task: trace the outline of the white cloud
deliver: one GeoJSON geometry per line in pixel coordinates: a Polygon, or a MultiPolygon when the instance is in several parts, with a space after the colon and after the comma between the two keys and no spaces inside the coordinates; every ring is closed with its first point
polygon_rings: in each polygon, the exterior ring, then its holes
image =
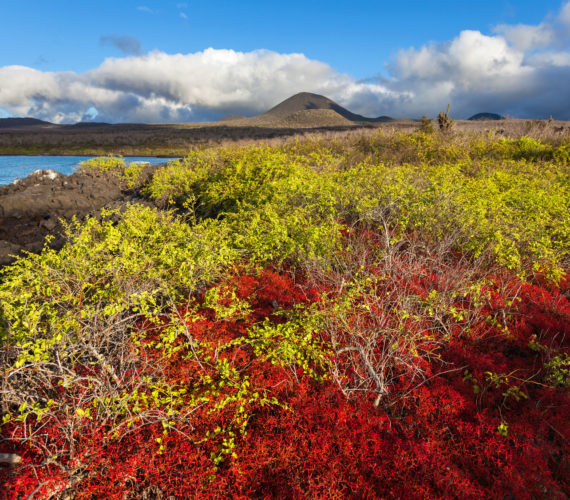
{"type": "Polygon", "coordinates": [[[477,31],[463,31],[456,38],[449,42],[425,46],[418,50],[412,49],[401,51],[390,68],[398,80],[393,84],[396,89],[408,89],[414,94],[414,98],[408,101],[403,110],[406,115],[417,116],[417,110],[429,115],[433,115],[450,103],[455,116],[466,116],[482,110],[479,106],[492,106],[488,111],[504,112],[497,108],[499,99],[506,103],[529,92],[529,83],[533,78],[535,70],[524,62],[524,54],[509,45],[502,36],[486,36],[477,31]]]}
{"type": "Polygon", "coordinates": [[[187,14],[183,12],[180,12],[179,15],[179,17],[185,20],[189,19],[188,18],[187,14]]]}
{"type": "Polygon", "coordinates": [[[560,13],[558,17],[558,19],[569,31],[570,29],[570,2],[567,2],[562,8],[560,13]]]}
{"type": "Polygon", "coordinates": [[[450,102],[454,116],[467,117],[482,110],[517,116],[546,117],[550,115],[563,119],[570,119],[570,88],[567,84],[570,79],[570,44],[568,38],[570,31],[570,2],[566,2],[557,17],[536,25],[498,26],[493,36],[485,35],[478,31],[463,31],[451,41],[401,51],[388,69],[395,78],[389,86],[394,90],[409,90],[415,97],[388,108],[401,115],[418,116],[421,112],[433,116],[450,102]]]}
{"type": "Polygon", "coordinates": [[[249,52],[208,49],[202,52],[187,54],[167,54],[157,50],[143,56],[107,59],[98,67],[83,74],[68,73],[48,73],[21,66],[0,67],[0,81],[5,82],[0,89],[0,105],[14,114],[35,116],[52,121],[75,121],[83,117],[89,108],[95,107],[98,112],[97,120],[120,121],[147,121],[160,122],[214,119],[228,113],[241,113],[252,114],[264,111],[296,92],[309,91],[350,98],[365,90],[376,95],[390,92],[379,85],[361,86],[348,76],[337,73],[327,64],[306,58],[303,54],[281,54],[265,50],[249,52]]]}
{"type": "Polygon", "coordinates": [[[393,71],[401,79],[420,79],[426,81],[440,81],[444,79],[451,80],[462,86],[476,85],[483,80],[488,83],[499,76],[503,77],[518,73],[520,69],[523,57],[522,53],[511,48],[503,37],[492,37],[486,36],[477,31],[462,31],[459,36],[450,42],[425,46],[418,50],[412,49],[399,52],[393,71]]]}
{"type": "Polygon", "coordinates": [[[528,25],[524,24],[510,25],[503,24],[496,26],[494,30],[497,34],[501,35],[511,44],[516,48],[522,51],[532,51],[538,49],[543,49],[555,45],[560,45],[563,39],[567,38],[570,33],[570,2],[566,2],[562,7],[557,16],[545,20],[537,25],[528,25]]]}
{"type": "Polygon", "coordinates": [[[514,26],[508,25],[500,25],[495,28],[495,32],[502,35],[506,40],[519,50],[524,51],[532,50],[547,47],[552,44],[556,37],[556,33],[552,26],[542,22],[540,25],[536,26],[519,24],[514,26]]]}
{"type": "Polygon", "coordinates": [[[265,110],[279,99],[288,97],[295,92],[315,88],[340,77],[326,64],[308,59],[303,54],[281,54],[263,50],[244,53],[231,50],[208,49],[201,52],[190,54],[168,54],[156,51],[140,57],[106,59],[101,66],[84,75],[95,86],[121,92],[130,92],[146,99],[160,96],[169,101],[207,109],[214,111],[237,110],[253,112],[265,110]]]}
{"type": "Polygon", "coordinates": [[[0,107],[13,115],[32,116],[52,121],[71,122],[92,117],[92,108],[97,108],[97,121],[160,122],[216,119],[226,114],[254,114],[264,111],[301,90],[324,94],[355,112],[369,116],[385,115],[418,117],[423,114],[434,116],[450,103],[453,116],[459,118],[483,111],[520,116],[570,118],[570,48],[566,34],[570,33],[570,1],[553,20],[534,26],[501,26],[491,35],[465,30],[449,41],[402,50],[388,66],[390,77],[360,81],[334,70],[326,63],[308,58],[302,54],[283,54],[265,50],[246,52],[209,49],[191,54],[172,54],[156,51],[143,55],[107,59],[99,66],[82,74],[70,72],[44,72],[24,66],[0,66],[0,107]]]}

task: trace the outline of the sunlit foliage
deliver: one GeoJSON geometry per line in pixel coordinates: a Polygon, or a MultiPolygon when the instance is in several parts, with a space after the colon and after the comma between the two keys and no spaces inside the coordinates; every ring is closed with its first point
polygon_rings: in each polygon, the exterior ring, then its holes
{"type": "MultiPolygon", "coordinates": [[[[280,146],[221,147],[196,152],[156,170],[141,192],[146,201],[68,225],[66,246],[25,257],[3,270],[0,291],[1,356],[3,360],[1,452],[20,454],[23,463],[0,471],[2,484],[18,498],[33,494],[41,498],[69,496],[118,498],[203,496],[466,498],[563,498],[570,485],[569,406],[570,306],[568,299],[570,224],[569,144],[550,145],[528,138],[507,140],[420,131],[415,133],[301,141],[280,146]]],[[[103,159],[86,166],[127,180],[137,177],[119,159],[103,159]]]]}

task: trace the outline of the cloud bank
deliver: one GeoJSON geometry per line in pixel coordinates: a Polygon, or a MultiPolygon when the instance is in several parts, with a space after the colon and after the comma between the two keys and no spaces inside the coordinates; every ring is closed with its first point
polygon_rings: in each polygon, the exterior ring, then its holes
{"type": "Polygon", "coordinates": [[[490,36],[477,31],[463,31],[451,40],[403,50],[387,66],[389,77],[378,77],[360,81],[334,70],[326,63],[308,58],[302,54],[285,54],[264,50],[248,52],[209,49],[191,54],[168,54],[157,50],[141,55],[139,41],[113,36],[101,38],[131,55],[119,58],[108,58],[98,67],[81,74],[70,72],[45,72],[25,66],[0,66],[0,108],[15,116],[31,116],[59,123],[86,120],[117,122],[171,122],[213,120],[227,114],[255,114],[264,111],[297,92],[306,91],[324,94],[355,112],[370,116],[386,115],[414,117],[435,115],[451,103],[452,115],[457,118],[465,118],[477,112],[488,111],[520,117],[570,119],[570,0],[556,16],[537,25],[499,25],[490,36]]]}

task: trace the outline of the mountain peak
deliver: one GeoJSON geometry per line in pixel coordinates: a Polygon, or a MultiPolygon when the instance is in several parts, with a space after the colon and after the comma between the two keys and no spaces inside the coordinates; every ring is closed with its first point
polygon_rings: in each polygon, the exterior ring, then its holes
{"type": "Polygon", "coordinates": [[[332,110],[344,118],[352,122],[366,122],[389,121],[390,119],[386,117],[376,118],[369,118],[353,113],[325,96],[308,92],[300,92],[283,101],[260,116],[266,119],[271,119],[278,120],[299,112],[309,110],[332,110]]]}

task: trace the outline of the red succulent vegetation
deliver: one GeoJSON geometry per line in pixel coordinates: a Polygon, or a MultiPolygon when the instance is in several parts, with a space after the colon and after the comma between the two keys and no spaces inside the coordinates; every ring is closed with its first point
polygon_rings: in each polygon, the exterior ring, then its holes
{"type": "MultiPolygon", "coordinates": [[[[361,297],[347,315],[351,327],[325,320],[320,339],[327,344],[350,345],[343,337],[367,327],[389,331],[393,322],[403,322],[405,330],[424,336],[412,346],[417,353],[384,369],[387,384],[377,405],[378,387],[361,383],[367,366],[357,358],[333,352],[328,353],[334,376],[316,377],[296,366],[276,363],[256,352],[254,343],[239,342],[254,325],[286,323],[283,311],[334,302],[339,290],[300,274],[243,268],[216,285],[215,306],[208,291],[195,299],[193,318],[186,323],[188,336],[210,349],[210,355],[224,361],[263,398],[246,398],[236,411],[238,386],[219,387],[210,400],[227,401],[214,412],[210,403],[191,409],[186,426],[169,433],[160,421],[120,428],[115,440],[104,439],[108,430],[90,421],[73,437],[75,463],[50,463],[36,443],[34,448],[16,444],[34,427],[40,429],[44,447],[67,446],[58,420],[8,423],[0,452],[17,452],[24,458],[15,475],[5,467],[0,474],[5,498],[46,497],[72,484],[75,498],[130,498],[164,496],[252,497],[523,498],[566,498],[570,487],[569,398],[562,386],[568,379],[553,360],[569,355],[570,307],[564,282],[558,289],[539,283],[531,284],[507,274],[487,278],[468,293],[455,293],[462,264],[458,261],[426,268],[402,257],[392,262],[392,280],[374,281],[366,298],[361,297]],[[247,301],[248,307],[220,318],[214,307],[232,307],[234,302],[247,301]],[[410,317],[403,316],[396,295],[407,297],[410,317]],[[232,449],[216,462],[226,440],[233,440],[232,449]],[[449,332],[438,322],[445,313],[449,332]],[[433,308],[419,318],[418,310],[433,308]]],[[[215,381],[216,371],[183,348],[166,358],[153,344],[168,321],[166,317],[160,325],[140,324],[147,331],[141,346],[170,381],[180,385],[202,384],[206,375],[215,381]]],[[[367,263],[369,276],[381,278],[386,270],[367,263]]],[[[183,318],[189,306],[183,306],[176,313],[183,318]]]]}

